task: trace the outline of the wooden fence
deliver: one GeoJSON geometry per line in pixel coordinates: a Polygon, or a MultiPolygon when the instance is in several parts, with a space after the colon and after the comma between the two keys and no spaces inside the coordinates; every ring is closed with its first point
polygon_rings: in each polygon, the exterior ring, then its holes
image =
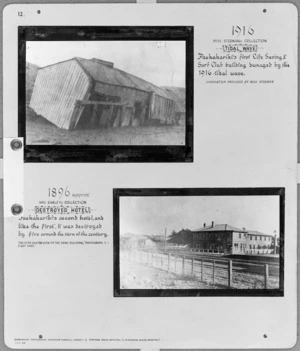
{"type": "Polygon", "coordinates": [[[251,263],[246,262],[240,263],[236,263],[230,259],[223,259],[199,258],[191,256],[171,253],[144,251],[146,250],[133,250],[131,251],[124,251],[120,254],[122,258],[131,261],[137,262],[172,273],[180,274],[186,276],[199,277],[201,282],[211,282],[213,285],[218,284],[224,285],[229,288],[233,288],[233,273],[237,276],[239,272],[238,270],[247,267],[251,270],[255,269],[255,274],[260,276],[262,279],[263,288],[268,289],[269,287],[269,264],[251,263]],[[234,268],[233,265],[237,265],[234,268]]]}

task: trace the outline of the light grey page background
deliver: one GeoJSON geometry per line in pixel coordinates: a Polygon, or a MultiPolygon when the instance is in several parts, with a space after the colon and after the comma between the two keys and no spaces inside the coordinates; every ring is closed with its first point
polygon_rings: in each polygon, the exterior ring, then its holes
{"type": "MultiPolygon", "coordinates": [[[[4,343],[3,338],[3,333],[4,329],[3,325],[4,317],[3,303],[4,299],[3,288],[3,273],[4,269],[3,264],[3,259],[4,255],[3,250],[3,216],[1,216],[1,231],[2,233],[0,243],[0,251],[1,255],[0,266],[0,277],[1,283],[0,290],[1,294],[0,315],[0,351],[10,350],[4,343]]],[[[19,3],[21,2],[25,3],[25,1],[2,1],[0,5],[2,11],[7,4],[19,3]]],[[[30,3],[64,3],[67,1],[41,1],[30,1],[30,3]]],[[[2,93],[3,89],[2,82],[2,45],[1,47],[1,105],[1,112],[2,110],[2,93]]],[[[1,179],[0,186],[0,198],[3,199],[3,185],[5,185],[1,179]]],[[[89,3],[97,3],[101,2],[106,3],[116,1],[96,1],[90,0],[89,3]]],[[[3,113],[1,113],[0,134],[2,139],[2,123],[3,113]]],[[[214,2],[218,2],[223,3],[225,1],[185,1],[188,2],[214,2]]],[[[300,0],[292,2],[297,6],[299,14],[300,0]]],[[[299,207],[300,201],[299,197],[300,193],[300,186],[298,186],[298,209],[299,207]]],[[[160,1],[156,1],[159,2],[173,3],[175,2],[179,3],[182,1],[160,1]]],[[[125,0],[127,1],[117,1],[120,3],[134,2],[136,1],[125,0]]],[[[297,343],[293,349],[298,351],[299,347],[299,343],[297,343]]],[[[85,1],[68,1],[71,3],[81,3],[85,1]]],[[[300,159],[299,144],[298,145],[298,163],[300,159]]],[[[0,157],[2,158],[3,151],[1,146],[0,149],[0,157]]],[[[3,204],[1,200],[1,214],[3,209],[3,204]]],[[[300,266],[298,261],[298,279],[299,277],[299,270],[300,266]]],[[[2,39],[2,22],[0,30],[2,39]]],[[[241,1],[229,1],[233,3],[237,3],[241,1]]],[[[287,1],[271,1],[274,2],[289,2],[287,1]]],[[[299,336],[299,321],[298,323],[298,338],[299,336]]],[[[298,242],[298,254],[299,252],[299,240],[298,242]]],[[[298,220],[298,233],[299,231],[299,222],[298,220]]],[[[259,3],[260,1],[250,1],[259,3]]],[[[298,307],[298,317],[299,315],[299,305],[298,307]]],[[[299,85],[299,79],[298,81],[298,87],[299,85]]],[[[298,294],[299,292],[299,286],[298,288],[298,294]]],[[[298,127],[300,132],[299,125],[298,127]]]]}

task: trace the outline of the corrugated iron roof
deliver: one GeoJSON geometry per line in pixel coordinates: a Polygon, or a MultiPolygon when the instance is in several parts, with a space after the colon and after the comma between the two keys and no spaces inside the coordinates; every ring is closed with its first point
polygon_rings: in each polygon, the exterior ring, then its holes
{"type": "Polygon", "coordinates": [[[199,229],[193,230],[193,232],[197,232],[201,231],[205,232],[206,231],[227,231],[242,232],[247,233],[247,231],[242,229],[237,228],[227,224],[214,224],[214,226],[209,226],[203,227],[199,229]]]}
{"type": "Polygon", "coordinates": [[[178,101],[185,102],[186,89],[182,87],[168,86],[161,86],[161,88],[165,90],[168,94],[172,95],[174,100],[177,99],[178,101]]]}
{"type": "Polygon", "coordinates": [[[114,85],[123,86],[144,91],[149,92],[155,92],[156,94],[168,99],[173,100],[174,98],[173,96],[163,89],[155,85],[140,78],[104,63],[102,63],[107,61],[96,59],[88,59],[76,57],[74,58],[93,79],[100,82],[114,85]]]}

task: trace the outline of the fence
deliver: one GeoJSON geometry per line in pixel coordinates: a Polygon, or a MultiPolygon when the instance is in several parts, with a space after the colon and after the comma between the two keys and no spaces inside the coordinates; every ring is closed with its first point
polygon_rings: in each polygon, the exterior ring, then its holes
{"type": "MultiPolygon", "coordinates": [[[[243,273],[251,273],[260,277],[259,281],[254,280],[251,284],[257,285],[258,283],[260,288],[269,289],[269,264],[241,262],[236,262],[230,259],[224,259],[198,258],[196,257],[165,252],[156,252],[141,250],[134,250],[132,251],[125,251],[121,253],[121,258],[131,261],[140,263],[172,273],[180,274],[184,276],[188,276],[200,278],[200,281],[210,283],[214,285],[224,285],[229,288],[233,288],[233,273],[235,276],[235,282],[245,285],[249,285],[249,281],[243,277],[243,273]]],[[[272,270],[276,273],[277,271],[277,267],[272,266],[272,270]]]]}

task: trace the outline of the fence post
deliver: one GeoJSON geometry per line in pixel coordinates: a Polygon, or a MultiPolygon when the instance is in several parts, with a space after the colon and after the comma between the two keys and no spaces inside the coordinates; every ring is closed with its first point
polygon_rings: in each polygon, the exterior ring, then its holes
{"type": "Polygon", "coordinates": [[[213,270],[212,268],[213,272],[213,286],[215,283],[215,260],[213,260],[213,270]]]}
{"type": "Polygon", "coordinates": [[[232,286],[232,260],[229,260],[228,263],[228,287],[231,288],[232,286]]]}
{"type": "Polygon", "coordinates": [[[192,257],[191,268],[191,274],[193,277],[194,273],[194,257],[192,257]]]}
{"type": "Polygon", "coordinates": [[[184,275],[185,263],[185,256],[183,256],[182,265],[182,275],[184,275]]]}
{"type": "Polygon", "coordinates": [[[203,281],[204,270],[203,263],[204,263],[202,258],[201,260],[201,281],[203,281]]]}
{"type": "Polygon", "coordinates": [[[268,264],[265,264],[264,269],[265,267],[264,272],[264,279],[265,289],[268,289],[268,283],[269,273],[268,264]]]}
{"type": "Polygon", "coordinates": [[[171,255],[172,254],[168,253],[168,273],[170,270],[170,263],[171,255]]]}

